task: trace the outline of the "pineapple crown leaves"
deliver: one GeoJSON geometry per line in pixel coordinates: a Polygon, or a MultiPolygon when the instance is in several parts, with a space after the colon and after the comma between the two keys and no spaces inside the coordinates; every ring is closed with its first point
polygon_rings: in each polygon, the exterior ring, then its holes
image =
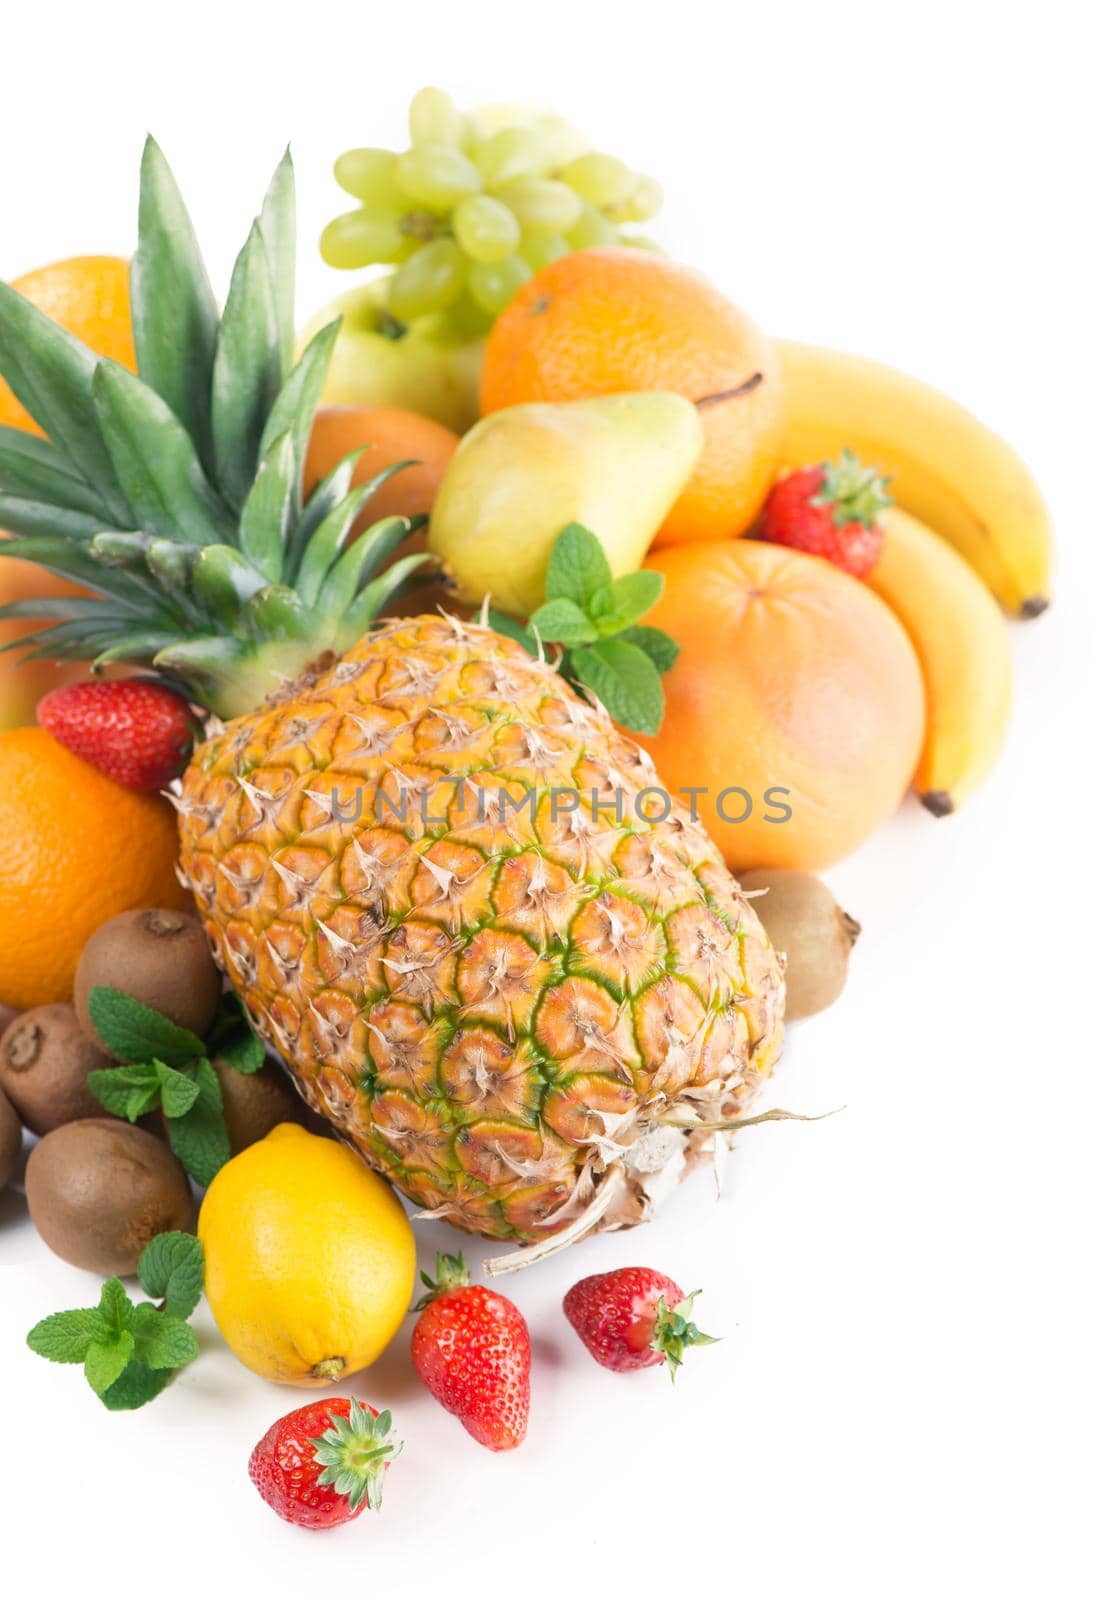
{"type": "Polygon", "coordinates": [[[891,480],[872,467],[865,466],[853,452],[846,447],[835,462],[826,461],[822,467],[822,482],[813,502],[830,510],[834,524],[838,528],[853,522],[869,527],[873,525],[882,511],[893,503],[888,487],[891,480]]]}
{"type": "Polygon", "coordinates": [[[718,1339],[703,1332],[690,1320],[698,1291],[694,1291],[672,1307],[668,1306],[664,1296],[658,1299],[655,1323],[649,1347],[663,1355],[673,1383],[685,1352],[689,1348],[716,1343],[718,1339]]]}
{"type": "Polygon", "coordinates": [[[314,1440],[314,1459],[322,1468],[317,1482],[323,1487],[329,1487],[348,1501],[350,1508],[356,1512],[364,1503],[379,1511],[382,1501],[382,1483],[387,1464],[399,1455],[404,1446],[391,1434],[392,1416],[388,1410],[375,1414],[355,1398],[350,1398],[348,1419],[339,1413],[330,1415],[330,1427],[314,1440]]]}
{"type": "Polygon", "coordinates": [[[578,523],[570,523],[559,533],[548,560],[545,601],[523,624],[497,611],[486,614],[489,626],[534,650],[544,641],[565,647],[556,669],[581,692],[589,690],[616,720],[636,732],[656,733],[660,728],[665,707],[661,678],[677,659],[679,645],[664,631],[638,623],[660,597],[664,584],[663,575],[644,569],[614,579],[603,546],[593,533],[578,523]]]}
{"type": "Polygon", "coordinates": [[[422,1296],[411,1309],[418,1313],[442,1295],[452,1290],[469,1286],[470,1274],[463,1252],[456,1255],[438,1252],[435,1259],[435,1273],[432,1277],[424,1271],[420,1273],[421,1282],[429,1292],[422,1296]]]}
{"type": "Polygon", "coordinates": [[[12,643],[42,657],[147,663],[198,703],[225,717],[249,710],[324,652],[348,649],[427,557],[410,555],[374,577],[414,524],[398,516],[375,523],[349,545],[353,524],[377,489],[403,462],[354,489],[355,452],[338,464],[303,503],[302,478],[310,432],[340,323],[323,327],[294,364],[294,178],[289,152],[283,156],[235,264],[224,312],[219,314],[188,214],[161,149],[149,138],[141,165],[138,247],[132,263],[131,306],[138,375],[94,354],[8,286],[0,283],[0,373],[48,437],[0,427],[0,525],[16,537],[0,543],[0,555],[28,559],[93,591],[93,597],[19,601],[0,608],[0,618],[40,619],[54,623],[12,643]]]}

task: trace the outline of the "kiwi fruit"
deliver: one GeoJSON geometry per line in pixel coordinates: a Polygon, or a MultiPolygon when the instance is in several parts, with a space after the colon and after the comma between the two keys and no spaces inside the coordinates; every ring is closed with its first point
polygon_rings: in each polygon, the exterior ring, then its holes
{"type": "Polygon", "coordinates": [[[89,995],[96,986],[109,986],[129,995],[203,1038],[213,1021],[221,991],[221,978],[211,956],[203,927],[197,918],[181,911],[156,908],[123,912],[102,925],[86,943],[79,961],[75,981],[74,1004],[80,1023],[90,1038],[98,1038],[88,1014],[89,995]]]}
{"type": "Polygon", "coordinates": [[[22,1145],[22,1126],[19,1118],[9,1099],[0,1090],[0,1191],[7,1187],[18,1167],[22,1145]]]}
{"type": "Polygon", "coordinates": [[[23,1122],[33,1132],[42,1136],[71,1121],[103,1115],[103,1109],[86,1083],[89,1072],[114,1065],[111,1058],[89,1041],[80,1026],[73,1006],[53,1003],[22,1012],[0,1037],[0,1085],[23,1122]]]}
{"type": "Polygon", "coordinates": [[[68,1123],[45,1136],[32,1150],[26,1169],[26,1193],[33,1223],[47,1246],[69,1264],[107,1276],[131,1276],[146,1245],[161,1232],[192,1229],[195,1205],[185,1173],[165,1144],[144,1130],[114,1119],[98,1118],[68,1123]]]}
{"type": "Polygon", "coordinates": [[[19,1014],[17,1010],[4,1004],[0,1003],[0,1035],[2,1035],[19,1014]]]}
{"type": "Polygon", "coordinates": [[[277,1125],[288,1121],[305,1125],[311,1115],[283,1070],[270,1061],[255,1074],[246,1075],[235,1070],[217,1057],[213,1062],[222,1090],[224,1117],[229,1132],[231,1148],[234,1155],[262,1139],[277,1125]]]}
{"type": "Polygon", "coordinates": [[[739,884],[749,895],[756,894],[751,903],[775,948],[786,955],[787,1021],[801,1020],[822,1011],[835,1001],[845,985],[849,955],[861,930],[860,924],[843,911],[825,884],[809,873],[792,869],[756,868],[734,874],[739,884]]]}

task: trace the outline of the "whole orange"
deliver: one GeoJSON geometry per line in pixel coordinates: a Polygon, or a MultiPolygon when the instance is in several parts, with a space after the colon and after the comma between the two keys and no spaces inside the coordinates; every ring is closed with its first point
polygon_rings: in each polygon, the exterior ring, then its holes
{"type": "Polygon", "coordinates": [[[680,393],[698,405],[706,436],[705,449],[691,480],[671,510],[654,542],[656,546],[731,538],[743,533],[756,517],[775,475],[785,420],[783,386],[775,347],[753,322],[701,275],[658,255],[634,249],[612,248],[578,251],[553,261],[522,287],[490,332],[481,378],[481,406],[484,413],[522,402],[569,400],[625,391],[658,390],[680,393]]]}
{"type": "Polygon", "coordinates": [[[705,790],[693,803],[731,868],[774,866],[814,870],[835,863],[859,846],[898,806],[911,781],[922,747],[925,713],[923,684],[915,652],[897,618],[871,590],[824,560],[749,539],[674,548],[653,554],[646,564],[665,578],[664,594],[646,620],[676,638],[681,652],[664,680],[667,710],[658,736],[638,736],[653,758],[664,785],[687,804],[686,788],[705,790]]]}
{"type": "Polygon", "coordinates": [[[176,879],[177,831],[173,809],[161,797],[125,790],[57,743],[44,729],[29,726],[0,733],[0,1003],[18,1010],[70,1000],[78,958],[87,939],[106,920],[124,910],[152,906],[185,907],[189,901],[176,879]]]}
{"type": "MultiPolygon", "coordinates": [[[[109,356],[134,371],[135,359],[129,299],[129,261],[114,256],[84,256],[69,258],[37,269],[11,281],[11,287],[99,355],[109,356]]],[[[4,381],[0,378],[0,424],[42,433],[4,381]]]]}

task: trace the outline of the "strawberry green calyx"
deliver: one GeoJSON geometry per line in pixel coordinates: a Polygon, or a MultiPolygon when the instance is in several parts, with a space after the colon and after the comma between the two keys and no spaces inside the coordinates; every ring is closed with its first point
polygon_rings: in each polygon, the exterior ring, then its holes
{"type": "Polygon", "coordinates": [[[890,480],[874,468],[865,466],[851,450],[843,449],[836,463],[826,461],[823,465],[823,481],[812,503],[829,508],[836,528],[854,522],[866,527],[872,527],[880,513],[893,503],[888,488],[890,480]]]}
{"type": "Polygon", "coordinates": [[[412,1308],[412,1312],[419,1312],[443,1294],[455,1289],[469,1287],[470,1275],[463,1253],[455,1255],[438,1252],[435,1261],[435,1274],[433,1278],[425,1272],[420,1273],[421,1282],[429,1292],[420,1298],[412,1308]]]}
{"type": "Polygon", "coordinates": [[[720,1342],[717,1338],[705,1334],[690,1320],[694,1301],[699,1291],[694,1291],[670,1308],[662,1295],[658,1300],[655,1324],[649,1347],[663,1355],[673,1382],[685,1352],[688,1348],[720,1342]]]}
{"type": "Polygon", "coordinates": [[[330,1414],[331,1427],[314,1440],[314,1460],[323,1467],[318,1482],[348,1500],[350,1508],[356,1512],[364,1503],[379,1511],[382,1503],[382,1481],[388,1463],[400,1454],[403,1444],[391,1434],[392,1418],[389,1410],[376,1414],[353,1397],[349,1402],[349,1418],[336,1414],[330,1414]]]}

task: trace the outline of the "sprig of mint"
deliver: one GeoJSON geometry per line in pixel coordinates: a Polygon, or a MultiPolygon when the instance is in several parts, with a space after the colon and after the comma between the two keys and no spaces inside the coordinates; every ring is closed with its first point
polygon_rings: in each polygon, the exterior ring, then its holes
{"type": "Polygon", "coordinates": [[[90,1386],[109,1410],[135,1410],[159,1395],[175,1372],[194,1360],[198,1353],[197,1338],[187,1321],[201,1298],[205,1261],[200,1240],[189,1234],[172,1232],[156,1236],[140,1255],[137,1272],[142,1289],[153,1299],[134,1304],[117,1277],[106,1280],[97,1306],[53,1313],[42,1320],[28,1333],[27,1344],[37,1354],[56,1363],[82,1364],[90,1386]]]}
{"type": "Polygon", "coordinates": [[[570,523],[560,532],[550,553],[546,578],[546,601],[523,623],[500,612],[488,612],[488,626],[536,651],[539,640],[564,647],[556,668],[579,692],[591,691],[618,722],[636,732],[657,733],[665,708],[661,677],[673,665],[680,647],[662,630],[638,623],[662,595],[663,575],[643,569],[614,579],[603,547],[594,534],[580,524],[570,523]]]}
{"type": "Polygon", "coordinates": [[[90,1090],[108,1111],[133,1123],[156,1109],[162,1110],[171,1147],[189,1175],[203,1186],[210,1184],[231,1153],[220,1084],[210,1057],[217,1055],[235,1070],[248,1076],[260,1070],[265,1060],[264,1048],[235,996],[225,995],[206,1041],[136,999],[107,985],[92,989],[88,1003],[88,1014],[105,1049],[123,1064],[89,1073],[90,1090]]]}

